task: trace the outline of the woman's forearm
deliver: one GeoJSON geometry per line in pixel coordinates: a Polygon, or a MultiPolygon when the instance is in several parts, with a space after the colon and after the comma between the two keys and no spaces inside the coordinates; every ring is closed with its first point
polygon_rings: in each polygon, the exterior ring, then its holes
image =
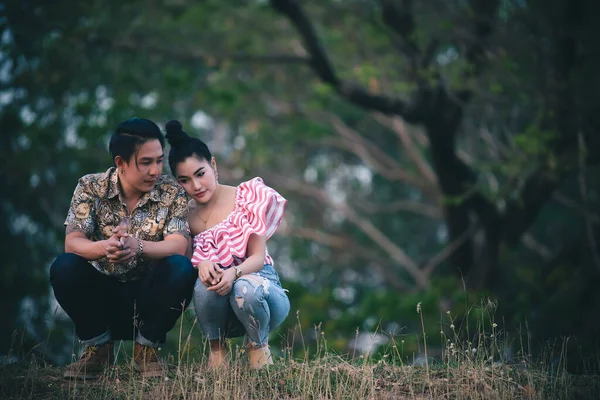
{"type": "Polygon", "coordinates": [[[188,248],[188,240],[184,236],[177,234],[173,234],[168,236],[165,240],[159,242],[147,241],[142,241],[142,257],[150,259],[161,259],[173,255],[181,255],[186,256],[188,248]]]}
{"type": "Polygon", "coordinates": [[[242,275],[244,275],[259,271],[263,268],[264,264],[264,256],[262,257],[259,255],[252,255],[242,262],[239,267],[242,271],[242,275]]]}

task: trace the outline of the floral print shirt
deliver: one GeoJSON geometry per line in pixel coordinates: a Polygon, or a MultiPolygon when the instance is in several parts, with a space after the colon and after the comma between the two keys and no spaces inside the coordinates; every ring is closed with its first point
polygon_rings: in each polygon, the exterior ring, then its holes
{"type": "MultiPolygon", "coordinates": [[[[152,191],[145,194],[140,200],[131,215],[127,215],[127,208],[120,192],[116,168],[112,167],[104,173],[89,174],[81,178],[75,190],[65,224],[72,231],[80,231],[93,241],[106,240],[112,236],[114,228],[127,218],[129,222],[129,234],[141,240],[150,241],[161,241],[171,234],[179,234],[187,238],[191,237],[187,220],[187,198],[184,189],[172,178],[166,175],[160,176],[152,191]]],[[[153,265],[153,261],[138,258],[126,265],[109,262],[107,258],[103,257],[90,263],[102,273],[113,277],[123,282],[139,279],[153,265]]]]}

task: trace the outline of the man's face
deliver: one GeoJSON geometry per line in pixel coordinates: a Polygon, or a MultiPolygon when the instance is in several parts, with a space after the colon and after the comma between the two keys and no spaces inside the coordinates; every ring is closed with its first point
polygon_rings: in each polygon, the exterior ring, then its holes
{"type": "Polygon", "coordinates": [[[125,171],[121,177],[125,184],[133,189],[143,193],[152,191],[158,179],[162,173],[164,153],[159,140],[149,140],[138,149],[137,154],[134,153],[129,161],[124,164],[123,168],[125,171]]]}

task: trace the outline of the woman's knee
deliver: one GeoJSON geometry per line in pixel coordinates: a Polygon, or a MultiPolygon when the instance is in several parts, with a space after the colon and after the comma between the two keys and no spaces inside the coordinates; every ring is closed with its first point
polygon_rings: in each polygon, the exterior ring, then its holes
{"type": "Polygon", "coordinates": [[[231,306],[235,308],[253,313],[257,312],[264,303],[265,293],[265,289],[264,285],[253,280],[242,277],[234,282],[233,289],[232,287],[233,296],[231,296],[231,306]]]}
{"type": "Polygon", "coordinates": [[[270,326],[271,330],[276,329],[280,325],[281,325],[288,315],[290,310],[290,303],[288,297],[285,293],[281,293],[280,295],[272,297],[269,302],[271,315],[270,326]]]}
{"type": "Polygon", "coordinates": [[[268,320],[270,330],[274,329],[284,321],[290,310],[290,303],[288,297],[280,287],[273,284],[268,280],[260,277],[251,276],[238,279],[234,284],[233,291],[234,295],[230,300],[232,309],[235,309],[238,316],[244,315],[264,321],[268,320]]]}
{"type": "Polygon", "coordinates": [[[209,291],[207,287],[197,278],[194,288],[193,301],[197,312],[203,310],[211,309],[217,306],[221,303],[226,303],[226,298],[219,296],[215,291],[209,291]]]}

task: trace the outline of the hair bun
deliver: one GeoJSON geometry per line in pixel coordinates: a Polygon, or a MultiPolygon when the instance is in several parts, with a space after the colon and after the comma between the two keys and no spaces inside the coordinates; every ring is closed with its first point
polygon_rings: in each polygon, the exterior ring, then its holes
{"type": "Polygon", "coordinates": [[[176,120],[170,120],[166,125],[166,138],[169,143],[172,147],[177,147],[185,144],[189,139],[189,137],[186,132],[183,131],[182,126],[180,122],[176,120]]]}

